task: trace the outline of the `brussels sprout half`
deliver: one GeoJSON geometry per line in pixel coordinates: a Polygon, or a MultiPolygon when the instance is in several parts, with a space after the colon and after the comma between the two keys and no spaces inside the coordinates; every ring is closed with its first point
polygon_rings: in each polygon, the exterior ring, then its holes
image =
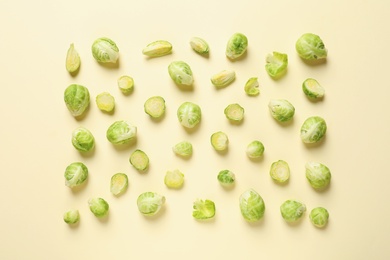
{"type": "Polygon", "coordinates": [[[184,174],[178,170],[177,169],[172,171],[167,171],[165,176],[164,178],[164,182],[167,187],[170,188],[176,189],[182,187],[182,186],[184,182],[184,174]]]}
{"type": "Polygon", "coordinates": [[[125,192],[128,187],[128,176],[124,173],[116,173],[111,177],[110,186],[110,192],[114,195],[116,196],[121,194],[125,192]]]}
{"type": "Polygon", "coordinates": [[[229,141],[228,136],[223,132],[219,131],[212,134],[210,139],[212,147],[217,151],[223,151],[227,149],[228,147],[229,141]]]}

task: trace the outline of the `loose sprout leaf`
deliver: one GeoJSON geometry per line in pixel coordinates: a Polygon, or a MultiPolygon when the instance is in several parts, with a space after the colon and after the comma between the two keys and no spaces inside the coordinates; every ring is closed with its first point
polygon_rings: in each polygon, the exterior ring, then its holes
{"type": "Polygon", "coordinates": [[[253,78],[249,78],[244,87],[244,89],[245,93],[249,96],[255,96],[259,95],[260,91],[259,89],[259,85],[258,78],[256,77],[251,77],[253,78]]]}
{"type": "Polygon", "coordinates": [[[209,219],[215,216],[215,210],[216,212],[215,203],[212,201],[207,199],[205,200],[197,199],[193,204],[193,211],[192,216],[196,219],[200,220],[209,219]]]}

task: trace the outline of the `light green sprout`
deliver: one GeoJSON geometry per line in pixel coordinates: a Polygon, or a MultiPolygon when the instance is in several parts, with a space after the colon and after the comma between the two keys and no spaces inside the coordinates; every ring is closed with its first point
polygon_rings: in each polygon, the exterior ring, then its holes
{"type": "Polygon", "coordinates": [[[181,142],[180,142],[175,145],[174,145],[172,149],[175,154],[184,157],[188,157],[192,155],[193,151],[193,147],[191,143],[187,141],[183,141],[181,142]]]}
{"type": "Polygon", "coordinates": [[[249,96],[256,96],[260,93],[259,86],[258,78],[256,77],[251,77],[253,78],[249,78],[244,87],[244,89],[245,93],[249,96]]]}
{"type": "Polygon", "coordinates": [[[230,104],[224,109],[224,113],[227,119],[228,119],[234,122],[239,122],[243,120],[245,111],[243,107],[236,103],[232,104],[230,104]]]}
{"type": "Polygon", "coordinates": [[[74,47],[74,44],[72,43],[69,48],[67,52],[66,61],[66,69],[69,73],[73,73],[77,71],[79,69],[81,62],[80,56],[74,47]]]}
{"type": "Polygon", "coordinates": [[[207,199],[205,200],[200,199],[196,199],[193,204],[193,211],[192,215],[195,219],[202,220],[213,218],[215,215],[216,210],[215,205],[216,204],[212,201],[207,199]]]}
{"type": "Polygon", "coordinates": [[[284,99],[271,99],[268,105],[269,109],[269,110],[271,114],[274,119],[280,122],[284,122],[288,121],[292,119],[295,113],[295,107],[288,101],[284,99]]]}
{"type": "Polygon", "coordinates": [[[125,75],[120,77],[119,77],[117,81],[118,86],[120,90],[123,94],[128,94],[132,92],[134,88],[134,81],[132,77],[125,75]]]}
{"type": "Polygon", "coordinates": [[[121,194],[123,193],[127,190],[128,186],[128,176],[124,173],[116,173],[111,177],[110,186],[110,192],[114,195],[116,196],[121,194]]]}
{"type": "Polygon", "coordinates": [[[142,51],[143,54],[150,57],[158,57],[166,55],[171,53],[172,49],[172,44],[169,42],[165,40],[159,40],[148,44],[142,51]]]}
{"type": "Polygon", "coordinates": [[[322,228],[326,226],[328,222],[329,217],[329,213],[326,208],[321,207],[317,207],[313,209],[312,210],[309,215],[309,218],[312,224],[317,227],[320,228],[322,228]]]}
{"type": "Polygon", "coordinates": [[[236,59],[243,55],[246,51],[248,46],[248,40],[246,36],[244,34],[240,33],[234,33],[229,39],[226,46],[226,50],[225,53],[228,58],[232,60],[236,59]]]}
{"type": "Polygon", "coordinates": [[[219,182],[222,186],[229,187],[231,187],[235,182],[235,175],[232,171],[228,170],[223,170],[218,173],[217,178],[219,182]]]}
{"type": "Polygon", "coordinates": [[[268,54],[266,58],[266,63],[265,68],[267,72],[272,78],[277,79],[284,75],[286,73],[288,64],[288,55],[283,53],[277,52],[273,52],[273,54],[268,54]]]}
{"type": "Polygon", "coordinates": [[[213,85],[218,88],[222,88],[227,86],[232,83],[235,79],[236,78],[236,74],[235,71],[231,70],[223,70],[213,75],[210,80],[213,85]]]}
{"type": "Polygon", "coordinates": [[[145,152],[141,150],[137,149],[130,155],[129,161],[132,166],[139,171],[145,171],[149,166],[149,158],[145,152]]]}
{"type": "Polygon", "coordinates": [[[327,129],[327,125],[325,121],[322,117],[317,116],[313,116],[308,118],[307,118],[302,125],[300,131],[300,135],[303,142],[309,144],[316,143],[323,139],[326,133],[327,129]]]}
{"type": "Polygon", "coordinates": [[[312,187],[316,189],[322,189],[328,186],[330,182],[331,178],[331,173],[328,167],[325,165],[321,163],[315,162],[309,162],[305,164],[306,172],[306,177],[312,187]]]}
{"type": "Polygon", "coordinates": [[[91,151],[94,147],[95,143],[95,141],[94,137],[90,131],[84,127],[77,127],[72,133],[72,137],[71,141],[74,148],[81,152],[87,152],[91,151]]]}
{"type": "Polygon", "coordinates": [[[306,210],[306,208],[305,204],[295,200],[286,200],[280,207],[280,211],[282,216],[285,221],[290,222],[294,222],[298,220],[302,217],[306,210]]]}
{"type": "Polygon", "coordinates": [[[69,111],[74,117],[78,117],[84,114],[90,103],[90,96],[89,92],[87,88],[81,85],[75,84],[70,84],[66,89],[64,93],[64,100],[67,107],[69,111]]]}
{"type": "Polygon", "coordinates": [[[153,118],[159,118],[165,113],[166,107],[164,98],[160,96],[154,96],[147,99],[144,104],[144,110],[146,114],[153,118]]]}
{"type": "Polygon", "coordinates": [[[307,60],[316,60],[325,59],[327,56],[327,50],[323,42],[319,36],[312,33],[304,33],[297,41],[295,46],[298,54],[302,59],[307,60]]]}
{"type": "Polygon", "coordinates": [[[119,50],[115,42],[108,38],[104,37],[95,40],[92,45],[92,54],[96,61],[103,63],[116,63],[119,57],[119,50]]]}
{"type": "Polygon", "coordinates": [[[221,131],[219,131],[212,134],[210,139],[212,147],[217,151],[223,151],[227,149],[228,148],[229,140],[228,136],[223,132],[221,131]]]}
{"type": "Polygon", "coordinates": [[[64,222],[71,225],[74,224],[78,223],[80,219],[80,214],[78,210],[70,210],[66,212],[65,212],[63,216],[63,218],[64,222]]]}
{"type": "Polygon", "coordinates": [[[179,107],[177,111],[177,116],[179,121],[181,125],[187,128],[192,128],[199,124],[201,120],[201,109],[197,104],[190,102],[183,102],[179,107]]]}
{"type": "Polygon", "coordinates": [[[287,162],[283,160],[279,160],[277,161],[272,163],[270,169],[270,175],[273,180],[279,183],[284,183],[288,181],[290,177],[290,170],[289,166],[287,162]]]}
{"type": "Polygon", "coordinates": [[[175,83],[179,85],[190,86],[193,84],[194,80],[192,71],[189,65],[183,61],[173,61],[168,67],[168,71],[171,78],[175,83]]]}
{"type": "Polygon", "coordinates": [[[260,158],[264,153],[265,149],[265,148],[262,142],[258,141],[259,140],[254,140],[247,145],[246,149],[246,153],[249,158],[254,159],[260,158]]]}
{"type": "Polygon", "coordinates": [[[105,200],[102,198],[90,198],[88,201],[89,208],[92,213],[97,217],[100,218],[104,217],[108,214],[109,210],[109,205],[106,200],[105,200]]]}
{"type": "Polygon", "coordinates": [[[320,99],[324,96],[325,92],[325,89],[320,85],[318,81],[312,78],[309,78],[305,80],[302,85],[302,89],[304,93],[307,97],[315,100],[320,99]]]}
{"type": "Polygon", "coordinates": [[[254,222],[259,220],[264,216],[265,210],[265,205],[264,201],[260,195],[254,190],[253,189],[249,189],[240,195],[239,200],[239,204],[241,213],[245,220],[249,222],[254,222]]]}
{"type": "Polygon", "coordinates": [[[203,39],[198,37],[192,37],[190,41],[190,45],[193,50],[199,54],[208,54],[209,52],[209,46],[207,42],[203,39]]]}
{"type": "Polygon", "coordinates": [[[164,176],[164,181],[165,185],[169,188],[177,189],[181,187],[183,187],[182,186],[184,182],[184,174],[178,170],[177,169],[172,171],[167,171],[165,177],[164,176]]]}
{"type": "Polygon", "coordinates": [[[109,93],[108,92],[104,92],[96,96],[96,103],[98,107],[101,111],[107,112],[109,113],[113,111],[115,107],[115,100],[113,96],[109,93]]]}
{"type": "Polygon", "coordinates": [[[139,210],[143,215],[148,216],[152,216],[157,214],[161,209],[165,202],[165,197],[157,193],[153,192],[145,192],[141,194],[140,194],[138,198],[137,199],[137,205],[139,210]]]}
{"type": "Polygon", "coordinates": [[[67,166],[67,167],[64,174],[65,180],[65,185],[69,187],[69,188],[73,188],[79,186],[85,182],[87,180],[88,176],[88,169],[85,164],[84,164],[80,162],[74,162],[67,166]]]}
{"type": "Polygon", "coordinates": [[[107,129],[106,136],[109,142],[116,145],[120,144],[124,144],[128,143],[132,141],[136,138],[137,132],[137,127],[133,125],[126,121],[122,120],[123,121],[117,121],[115,122],[107,129]]]}

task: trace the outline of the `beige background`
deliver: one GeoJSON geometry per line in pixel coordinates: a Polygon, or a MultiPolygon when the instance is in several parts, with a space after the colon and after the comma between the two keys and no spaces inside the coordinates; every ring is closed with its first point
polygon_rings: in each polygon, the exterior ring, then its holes
{"type": "Polygon", "coordinates": [[[389,184],[389,91],[390,1],[249,1],[186,1],[73,1],[21,1],[1,0],[0,5],[1,94],[0,163],[0,259],[284,259],[390,259],[388,245],[390,229],[389,184]],[[320,35],[329,51],[327,63],[311,67],[300,60],[295,51],[295,40],[306,31],[320,35]],[[68,112],[63,101],[63,91],[71,82],[88,86],[92,99],[91,106],[84,120],[77,121],[68,112]],[[241,216],[238,206],[238,195],[250,188],[257,190],[265,200],[266,212],[263,220],[256,224],[248,224],[241,216]],[[105,131],[112,122],[123,119],[129,120],[138,126],[138,142],[131,147],[115,148],[105,139],[105,131]],[[94,61],[90,50],[92,42],[101,35],[113,38],[120,50],[119,67],[107,68],[94,61]],[[321,115],[328,123],[328,135],[319,146],[307,147],[300,141],[299,130],[305,118],[312,115],[321,115]],[[304,163],[312,160],[323,162],[331,169],[333,176],[331,187],[324,192],[316,192],[308,184],[304,176],[304,163]],[[173,84],[167,72],[168,63],[175,60],[185,60],[192,68],[195,80],[194,91],[182,91],[173,84]],[[193,101],[201,106],[203,113],[201,126],[192,132],[186,132],[176,120],[176,109],[183,101],[193,101]],[[145,218],[137,211],[136,198],[143,191],[156,191],[166,196],[166,204],[161,214],[154,218],[145,218]],[[83,161],[90,169],[90,177],[84,189],[74,192],[64,185],[63,171],[72,161],[83,161]],[[271,118],[267,106],[270,98],[285,98],[295,105],[296,114],[292,123],[282,127],[271,118]],[[288,73],[279,81],[270,80],[264,69],[265,56],[274,50],[289,54],[288,73]],[[72,148],[70,137],[72,130],[81,125],[90,129],[96,137],[96,150],[85,157],[72,148]],[[308,212],[297,225],[287,225],[280,216],[279,207],[285,199],[299,199],[307,205],[308,212]],[[247,56],[232,63],[224,55],[226,41],[235,31],[248,35],[249,43],[247,56]],[[214,221],[200,222],[192,218],[192,203],[196,198],[211,199],[216,203],[217,211],[214,221]],[[143,102],[152,95],[163,95],[167,104],[166,116],[159,122],[151,120],[143,111],[143,102]],[[326,98],[321,102],[315,103],[308,101],[301,91],[301,82],[308,77],[315,77],[326,88],[326,98]],[[174,46],[173,54],[156,59],[147,59],[140,51],[148,43],[159,39],[169,40],[174,46]],[[274,184],[268,174],[271,163],[280,159],[287,160],[291,169],[291,181],[284,186],[274,184]],[[223,69],[235,69],[237,80],[227,88],[217,91],[210,83],[209,76],[223,69]],[[127,172],[130,182],[129,189],[123,196],[116,198],[109,191],[110,176],[117,172],[127,172]],[[81,69],[74,78],[65,71],[65,54],[72,41],[80,53],[82,61],[81,69]],[[110,203],[110,216],[101,222],[88,210],[87,199],[96,196],[104,198],[110,203]],[[136,148],[144,150],[151,159],[149,172],[140,175],[128,162],[129,155],[136,148]],[[330,212],[329,225],[324,229],[316,229],[308,219],[309,210],[317,206],[325,206],[330,212]],[[180,190],[169,190],[163,185],[164,172],[177,168],[185,173],[185,186],[180,190]],[[97,109],[94,99],[102,91],[108,91],[117,99],[115,114],[107,115],[97,109]],[[222,155],[216,153],[208,143],[211,132],[226,131],[230,139],[229,151],[222,155]],[[245,121],[239,125],[231,125],[223,114],[223,109],[234,101],[245,107],[245,121]],[[201,36],[209,42],[211,50],[209,58],[200,57],[191,50],[188,43],[191,36],[201,36]],[[172,145],[181,140],[189,140],[195,145],[192,159],[182,160],[171,152],[172,145]],[[245,155],[245,146],[254,139],[260,139],[266,148],[263,160],[251,161],[245,155]],[[237,182],[233,190],[225,190],[217,183],[216,176],[221,169],[229,169],[236,173],[237,182]],[[135,92],[128,96],[122,95],[116,85],[117,77],[127,74],[135,79],[135,92]],[[257,97],[247,97],[242,89],[247,78],[259,76],[261,94],[257,97]],[[70,227],[62,221],[62,213],[71,208],[79,209],[82,221],[75,227],[70,227]]]}

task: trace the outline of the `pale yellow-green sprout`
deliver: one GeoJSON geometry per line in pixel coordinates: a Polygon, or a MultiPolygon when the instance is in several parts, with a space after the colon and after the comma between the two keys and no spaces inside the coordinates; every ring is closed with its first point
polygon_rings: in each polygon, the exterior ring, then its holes
{"type": "Polygon", "coordinates": [[[84,127],[77,127],[72,133],[72,144],[76,150],[80,151],[81,152],[87,152],[91,151],[94,147],[95,143],[95,141],[94,137],[90,131],[84,127]]]}
{"type": "Polygon", "coordinates": [[[147,154],[144,151],[137,149],[130,155],[129,161],[132,166],[139,171],[145,171],[149,166],[149,158],[147,154]]]}
{"type": "Polygon", "coordinates": [[[226,117],[226,118],[234,122],[239,122],[243,120],[245,111],[243,107],[236,103],[232,103],[234,104],[230,104],[224,109],[224,113],[226,117]]]}
{"type": "Polygon", "coordinates": [[[259,85],[258,78],[256,77],[251,77],[253,78],[249,78],[244,87],[244,89],[245,93],[249,96],[255,96],[259,95],[260,91],[259,89],[259,85]]]}
{"type": "Polygon", "coordinates": [[[128,94],[132,92],[134,88],[134,81],[132,77],[125,75],[118,78],[117,83],[120,90],[123,94],[128,94]]]}
{"type": "Polygon", "coordinates": [[[246,150],[246,154],[249,158],[254,159],[260,158],[264,154],[265,148],[262,142],[257,140],[254,140],[247,145],[246,150]]]}
{"type": "Polygon", "coordinates": [[[327,126],[326,122],[322,117],[316,116],[312,116],[308,118],[307,118],[302,125],[300,130],[300,134],[301,138],[304,143],[311,144],[316,143],[323,139],[325,135],[327,130],[327,126]]]}
{"type": "Polygon", "coordinates": [[[80,219],[80,214],[78,210],[70,210],[66,212],[65,212],[63,216],[63,219],[65,223],[72,225],[78,223],[80,219]]]}
{"type": "Polygon", "coordinates": [[[205,200],[200,199],[196,199],[193,204],[193,211],[192,216],[196,219],[200,220],[204,220],[212,218],[215,216],[216,209],[215,204],[213,201],[207,199],[205,200]]]}
{"type": "Polygon", "coordinates": [[[186,128],[193,128],[200,123],[202,114],[201,112],[201,108],[197,104],[190,102],[183,102],[179,107],[177,111],[177,117],[181,125],[185,127],[186,128]]]}
{"type": "Polygon", "coordinates": [[[318,81],[312,78],[309,78],[305,80],[302,85],[302,89],[304,93],[308,98],[316,100],[319,99],[323,98],[323,97],[325,93],[325,89],[320,85],[318,81]]]}
{"type": "Polygon", "coordinates": [[[147,99],[144,104],[144,110],[146,114],[153,118],[159,118],[164,115],[166,107],[164,98],[160,96],[154,96],[147,99]]]}
{"type": "Polygon", "coordinates": [[[179,85],[190,86],[193,84],[194,80],[192,71],[189,65],[183,61],[172,61],[168,67],[168,72],[171,78],[175,83],[179,85]]]}
{"type": "Polygon", "coordinates": [[[266,63],[265,68],[267,72],[272,78],[277,79],[281,77],[286,73],[288,64],[288,55],[283,53],[277,52],[273,52],[272,54],[268,54],[266,58],[266,63]]]}
{"type": "Polygon", "coordinates": [[[96,217],[100,218],[104,217],[108,214],[109,210],[109,205],[106,200],[105,200],[102,198],[90,198],[88,201],[88,203],[90,210],[96,217]]]}
{"type": "Polygon", "coordinates": [[[284,183],[288,181],[290,177],[290,169],[288,163],[283,160],[279,160],[277,161],[272,163],[270,169],[270,175],[272,179],[276,182],[280,183],[284,183]]]}
{"type": "Polygon", "coordinates": [[[182,186],[184,182],[184,174],[180,171],[176,169],[176,170],[171,171],[167,171],[165,177],[164,176],[164,181],[165,185],[169,188],[177,189],[181,187],[183,187],[182,186]]]}
{"type": "Polygon", "coordinates": [[[292,119],[295,113],[295,108],[288,100],[282,99],[271,99],[268,105],[269,109],[269,110],[271,114],[274,119],[280,122],[286,122],[292,119]]]}
{"type": "Polygon", "coordinates": [[[317,227],[320,228],[322,228],[326,226],[328,222],[329,218],[329,214],[328,210],[322,207],[317,207],[313,209],[312,210],[309,215],[309,218],[312,224],[317,227]]]}
{"type": "Polygon", "coordinates": [[[236,59],[243,55],[246,51],[248,46],[248,40],[246,36],[244,34],[240,33],[234,33],[229,39],[226,46],[226,50],[225,53],[228,58],[232,60],[236,59]]]}
{"type": "Polygon", "coordinates": [[[79,69],[81,62],[81,60],[79,54],[75,48],[73,43],[72,43],[69,48],[67,52],[66,61],[66,69],[69,73],[73,73],[77,71],[79,69]]]}
{"type": "Polygon", "coordinates": [[[172,147],[173,152],[177,155],[184,157],[189,157],[192,155],[193,151],[193,147],[191,143],[187,141],[183,141],[176,144],[172,147]]]}
{"type": "Polygon", "coordinates": [[[223,132],[221,131],[219,131],[212,134],[210,139],[212,147],[217,151],[223,151],[227,149],[228,148],[229,140],[228,136],[223,132]]]}
{"type": "Polygon", "coordinates": [[[199,54],[208,54],[209,52],[209,46],[207,42],[203,39],[198,37],[192,37],[190,41],[190,45],[193,50],[199,54]]]}
{"type": "Polygon", "coordinates": [[[165,202],[166,201],[165,196],[159,194],[155,192],[145,192],[141,194],[140,194],[137,199],[137,206],[141,214],[145,215],[146,216],[152,216],[157,214],[161,209],[165,202]]]}
{"type": "Polygon", "coordinates": [[[210,80],[213,85],[218,88],[222,88],[227,86],[232,83],[235,79],[236,78],[236,74],[235,71],[231,70],[223,70],[213,75],[210,80]]]}
{"type": "Polygon", "coordinates": [[[218,180],[221,185],[226,187],[230,187],[234,185],[235,181],[235,175],[232,171],[228,170],[222,170],[218,173],[217,178],[218,180]]]}
{"type": "Polygon", "coordinates": [[[111,177],[110,186],[110,192],[114,195],[116,196],[121,194],[123,193],[127,190],[128,186],[128,176],[124,173],[116,173],[111,177]]]}
{"type": "Polygon", "coordinates": [[[325,59],[327,56],[327,50],[322,40],[318,35],[311,33],[304,33],[297,41],[295,46],[298,54],[302,59],[307,60],[316,60],[325,59]]]}
{"type": "Polygon", "coordinates": [[[306,205],[301,202],[294,200],[286,200],[280,207],[280,211],[283,218],[286,222],[294,222],[300,219],[306,211],[306,205]]]}
{"type": "Polygon", "coordinates": [[[95,40],[92,45],[92,53],[95,60],[101,63],[116,63],[119,57],[119,49],[114,41],[106,37],[102,37],[95,40]]]}
{"type": "Polygon", "coordinates": [[[316,189],[323,189],[328,186],[331,180],[331,173],[329,168],[325,165],[321,163],[317,162],[309,162],[305,164],[306,172],[306,177],[312,187],[316,189]]]}
{"type": "Polygon", "coordinates": [[[107,112],[109,113],[113,111],[115,107],[115,99],[111,94],[107,92],[103,92],[96,96],[96,103],[98,107],[101,111],[107,112]]]}
{"type": "Polygon", "coordinates": [[[263,199],[258,192],[257,192],[253,189],[249,189],[240,195],[239,200],[239,205],[241,213],[244,219],[249,222],[255,222],[260,220],[264,216],[265,212],[265,203],[263,199]]]}
{"type": "Polygon", "coordinates": [[[88,169],[86,165],[80,162],[74,162],[67,166],[64,174],[65,180],[65,185],[70,188],[73,188],[81,185],[87,180],[88,176],[88,169]]]}
{"type": "Polygon", "coordinates": [[[115,145],[126,144],[136,139],[137,133],[137,127],[133,125],[127,121],[123,120],[119,120],[110,125],[108,129],[107,128],[106,136],[108,140],[108,141],[115,145]]]}
{"type": "Polygon", "coordinates": [[[169,42],[165,40],[159,40],[148,44],[142,51],[143,54],[150,57],[158,57],[166,55],[171,53],[172,49],[172,44],[169,42]]]}

